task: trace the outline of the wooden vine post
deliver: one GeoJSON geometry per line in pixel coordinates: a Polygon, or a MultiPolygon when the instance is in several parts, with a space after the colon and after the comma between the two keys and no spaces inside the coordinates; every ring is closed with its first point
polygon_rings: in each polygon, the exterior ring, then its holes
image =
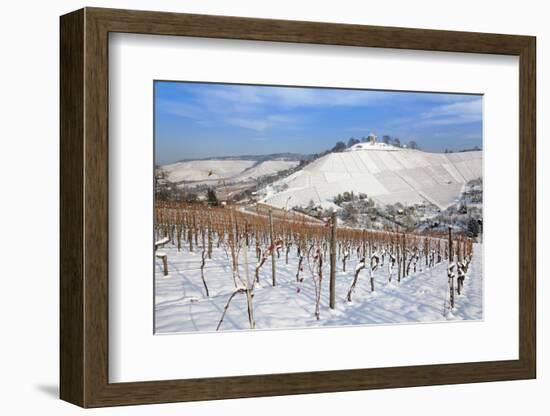
{"type": "Polygon", "coordinates": [[[401,258],[400,247],[398,239],[397,240],[396,245],[397,257],[397,261],[396,261],[398,272],[398,284],[401,280],[401,258]]]}
{"type": "Polygon", "coordinates": [[[454,271],[451,270],[452,265],[454,261],[453,245],[452,236],[452,228],[449,224],[448,231],[448,237],[449,257],[448,261],[450,273],[449,277],[450,277],[450,305],[451,311],[454,307],[454,274],[453,276],[454,271]]]}
{"type": "Polygon", "coordinates": [[[208,259],[211,259],[212,257],[212,225],[211,216],[209,213],[208,218],[208,250],[207,255],[208,253],[208,259]]]}
{"type": "Polygon", "coordinates": [[[270,243],[272,248],[271,252],[272,262],[272,286],[276,286],[276,271],[275,244],[273,228],[273,216],[271,208],[269,211],[269,223],[270,243]]]}
{"type": "Polygon", "coordinates": [[[450,225],[448,228],[448,238],[449,256],[449,263],[452,263],[454,260],[453,246],[452,235],[452,228],[450,225]]]}
{"type": "Polygon", "coordinates": [[[253,329],[255,328],[255,322],[253,310],[253,289],[254,283],[250,281],[249,274],[248,252],[249,248],[249,237],[247,232],[246,239],[246,244],[244,252],[245,273],[246,279],[246,291],[247,303],[249,322],[250,328],[253,329]]]}
{"type": "Polygon", "coordinates": [[[167,255],[163,255],[165,256],[162,256],[163,266],[163,272],[164,276],[167,276],[168,274],[168,270],[167,255]]]}
{"type": "Polygon", "coordinates": [[[407,259],[407,254],[405,250],[405,234],[404,232],[401,236],[401,252],[403,256],[403,277],[407,276],[406,275],[407,259]]]}
{"type": "Polygon", "coordinates": [[[362,257],[365,257],[366,255],[366,230],[363,229],[362,234],[362,257]]]}
{"type": "Polygon", "coordinates": [[[337,230],[337,225],[336,212],[332,211],[332,224],[330,246],[330,271],[329,294],[329,305],[331,309],[335,309],[335,295],[336,273],[336,252],[337,230]]]}

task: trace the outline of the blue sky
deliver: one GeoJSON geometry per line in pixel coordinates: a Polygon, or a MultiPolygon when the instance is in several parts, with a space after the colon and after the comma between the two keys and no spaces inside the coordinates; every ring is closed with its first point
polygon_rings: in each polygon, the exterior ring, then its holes
{"type": "Polygon", "coordinates": [[[309,154],[331,149],[338,140],[347,142],[350,137],[360,138],[372,132],[380,137],[385,134],[400,138],[402,144],[414,139],[423,150],[442,153],[446,148],[456,150],[477,146],[482,147],[482,96],[476,95],[312,88],[257,86],[155,81],[155,141],[156,163],[161,165],[183,159],[223,156],[250,155],[286,152],[309,154]]]}

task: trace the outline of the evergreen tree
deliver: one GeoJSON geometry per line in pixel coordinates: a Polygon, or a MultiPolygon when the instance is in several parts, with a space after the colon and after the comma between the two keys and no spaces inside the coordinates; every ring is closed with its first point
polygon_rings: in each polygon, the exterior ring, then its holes
{"type": "Polygon", "coordinates": [[[468,222],[468,233],[470,233],[472,237],[476,237],[479,235],[480,231],[480,226],[479,222],[475,219],[474,218],[470,218],[470,219],[468,222]]]}
{"type": "Polygon", "coordinates": [[[334,147],[333,146],[332,152],[343,152],[346,148],[346,144],[342,141],[338,141],[334,147]]]}
{"type": "Polygon", "coordinates": [[[207,200],[209,205],[216,206],[218,205],[218,200],[215,192],[213,188],[209,188],[207,192],[207,200]]]}
{"type": "Polygon", "coordinates": [[[356,144],[360,143],[360,140],[352,137],[348,140],[347,146],[348,148],[351,147],[356,144]]]}

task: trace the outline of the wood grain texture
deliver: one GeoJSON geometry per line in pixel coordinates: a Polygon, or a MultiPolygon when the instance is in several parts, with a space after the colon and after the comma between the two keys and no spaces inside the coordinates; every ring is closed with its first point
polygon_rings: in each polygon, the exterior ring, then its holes
{"type": "Polygon", "coordinates": [[[61,17],[61,326],[61,398],[84,407],[90,407],[326,392],[534,378],[536,374],[535,296],[536,292],[535,257],[536,242],[535,137],[535,37],[305,22],[121,10],[88,8],[61,17]],[[351,370],[127,383],[108,383],[108,46],[108,32],[117,32],[287,42],[514,55],[520,56],[520,267],[519,271],[520,339],[518,360],[351,370]]]}
{"type": "Polygon", "coordinates": [[[519,303],[520,309],[519,326],[520,346],[520,359],[528,370],[532,378],[536,378],[536,41],[533,37],[528,45],[523,49],[520,55],[520,94],[519,113],[520,117],[519,146],[520,167],[519,194],[519,234],[520,238],[519,251],[519,303]]]}
{"type": "Polygon", "coordinates": [[[60,398],[79,405],[84,405],[83,379],[85,372],[83,357],[84,341],[84,320],[83,307],[84,301],[83,278],[84,235],[83,224],[83,201],[84,191],[83,182],[84,160],[83,155],[84,121],[83,107],[84,81],[83,75],[84,61],[84,11],[78,11],[61,19],[60,26],[60,182],[60,367],[60,398]]]}
{"type": "Polygon", "coordinates": [[[85,11],[85,42],[86,48],[84,53],[86,65],[84,69],[85,89],[85,108],[84,149],[85,168],[84,181],[85,190],[84,203],[85,216],[84,221],[85,243],[84,271],[85,275],[84,285],[86,297],[84,306],[85,316],[84,329],[86,336],[84,360],[86,365],[85,382],[85,407],[97,401],[108,379],[108,267],[109,263],[108,238],[108,116],[108,32],[102,29],[98,20],[85,11]]]}
{"type": "Polygon", "coordinates": [[[518,55],[529,42],[529,37],[525,36],[419,29],[311,22],[204,15],[91,8],[85,10],[102,24],[105,29],[112,32],[137,33],[199,37],[304,43],[372,47],[478,53],[518,55]]]}

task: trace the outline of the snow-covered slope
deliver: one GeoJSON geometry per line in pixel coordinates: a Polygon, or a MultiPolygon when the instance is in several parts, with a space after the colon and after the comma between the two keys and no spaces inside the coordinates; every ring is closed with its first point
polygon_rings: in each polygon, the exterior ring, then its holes
{"type": "Polygon", "coordinates": [[[298,165],[299,161],[273,160],[268,160],[259,162],[252,160],[222,160],[211,159],[205,160],[184,161],[162,166],[162,170],[167,173],[167,179],[174,183],[189,182],[204,182],[217,181],[221,179],[225,179],[232,182],[240,182],[258,178],[262,176],[274,174],[280,171],[289,169],[298,165]]]}
{"type": "Polygon", "coordinates": [[[272,161],[265,161],[258,164],[252,167],[247,169],[238,175],[232,178],[232,180],[237,181],[243,181],[251,179],[255,179],[262,176],[271,175],[281,171],[293,168],[297,166],[299,162],[295,161],[283,161],[276,160],[272,161]]]}
{"type": "Polygon", "coordinates": [[[465,183],[482,176],[482,151],[476,151],[444,154],[440,153],[429,153],[410,149],[398,148],[380,143],[361,143],[341,153],[332,153],[320,158],[294,174],[274,184],[272,191],[268,192],[263,202],[277,207],[292,206],[305,206],[311,201],[321,205],[329,203],[339,194],[346,192],[365,193],[369,197],[381,204],[391,204],[396,203],[411,204],[429,201],[442,209],[454,203],[460,195],[465,183]],[[286,189],[281,192],[272,192],[277,189],[286,189]]]}

